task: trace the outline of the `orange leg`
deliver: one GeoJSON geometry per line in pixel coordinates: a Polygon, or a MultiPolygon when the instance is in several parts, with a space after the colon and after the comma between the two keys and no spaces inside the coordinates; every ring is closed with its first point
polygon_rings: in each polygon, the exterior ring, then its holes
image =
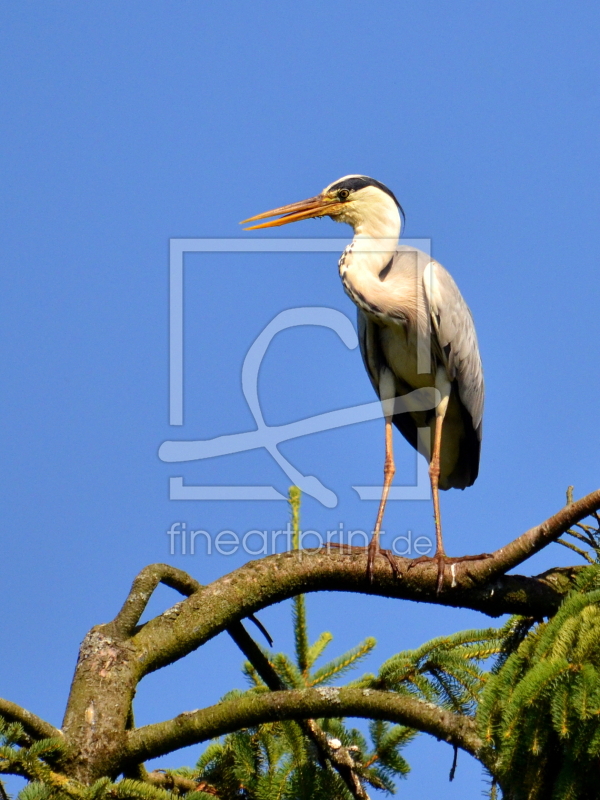
{"type": "Polygon", "coordinates": [[[436,415],[434,437],[434,445],[429,470],[433,501],[436,536],[436,549],[435,558],[438,564],[438,577],[436,590],[438,594],[443,587],[445,553],[442,535],[441,518],[439,496],[440,458],[443,422],[447,405],[447,402],[442,401],[436,415]]]}
{"type": "Polygon", "coordinates": [[[395,473],[395,467],[393,455],[393,440],[392,417],[385,417],[385,450],[384,473],[384,481],[381,499],[372,538],[368,550],[367,575],[369,580],[372,580],[374,560],[376,555],[379,551],[379,537],[384,514],[390,487],[395,473]]]}
{"type": "Polygon", "coordinates": [[[433,500],[436,535],[436,554],[440,553],[444,555],[444,550],[441,526],[441,517],[439,499],[440,456],[443,421],[444,417],[441,415],[437,415],[435,423],[434,444],[432,456],[430,463],[429,470],[433,500]]]}
{"type": "Polygon", "coordinates": [[[441,393],[441,400],[436,409],[433,446],[430,461],[429,472],[432,492],[436,538],[436,551],[434,557],[422,556],[412,561],[409,570],[419,564],[437,562],[437,572],[436,593],[440,594],[443,588],[446,564],[455,564],[463,562],[490,558],[494,557],[489,554],[484,553],[480,555],[455,558],[450,558],[446,556],[443,543],[439,495],[440,462],[443,424],[450,397],[450,383],[444,382],[443,375],[441,380],[435,382],[441,393]]]}

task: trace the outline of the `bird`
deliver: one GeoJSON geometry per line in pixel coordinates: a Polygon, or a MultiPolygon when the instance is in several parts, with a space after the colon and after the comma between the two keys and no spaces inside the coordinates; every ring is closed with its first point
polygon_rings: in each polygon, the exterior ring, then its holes
{"type": "Polygon", "coordinates": [[[383,489],[373,533],[368,549],[367,574],[372,581],[374,558],[380,550],[379,538],[389,491],[395,471],[392,424],[406,440],[428,459],[436,537],[436,555],[413,560],[413,565],[425,561],[437,563],[436,593],[442,591],[446,564],[489,556],[485,555],[450,558],[446,555],[442,535],[439,490],[464,489],[474,484],[479,471],[484,399],[483,369],[472,314],[450,273],[427,253],[398,242],[406,215],[393,192],[385,184],[365,175],[346,175],[325,187],[321,193],[305,200],[282,206],[244,220],[242,224],[255,223],[245,230],[275,227],[310,218],[327,216],[335,221],[351,225],[355,235],[338,260],[339,274],[345,291],[357,308],[359,341],[363,362],[373,387],[382,402],[385,425],[385,449],[383,489]],[[394,399],[426,386],[436,390],[434,409],[394,414],[394,399]]]}

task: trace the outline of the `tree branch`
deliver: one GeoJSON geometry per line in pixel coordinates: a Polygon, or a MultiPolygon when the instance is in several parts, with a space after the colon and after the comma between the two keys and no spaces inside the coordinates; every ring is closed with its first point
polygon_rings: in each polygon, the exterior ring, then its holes
{"type": "Polygon", "coordinates": [[[500,576],[479,586],[470,572],[472,561],[458,566],[455,586],[436,596],[436,572],[427,568],[409,570],[408,564],[401,564],[395,576],[386,559],[376,559],[372,582],[366,577],[366,556],[362,554],[343,555],[338,552],[307,553],[295,551],[251,562],[200,590],[177,607],[177,614],[155,617],[139,630],[133,640],[139,653],[140,678],[185,656],[236,622],[264,608],[302,593],[321,591],[345,591],[475,609],[491,616],[513,613],[539,617],[550,615],[556,612],[578,568],[554,569],[535,578],[519,576],[500,576]]]}
{"type": "Polygon", "coordinates": [[[313,719],[308,719],[298,723],[304,732],[314,744],[321,758],[330,763],[333,768],[339,775],[355,800],[370,800],[369,796],[357,771],[354,760],[347,747],[341,746],[334,748],[330,745],[326,735],[318,723],[313,719]]]}
{"type": "Polygon", "coordinates": [[[489,580],[519,565],[551,543],[564,533],[573,525],[600,509],[600,488],[579,500],[566,505],[558,512],[542,523],[530,529],[503,548],[496,551],[493,555],[493,559],[485,560],[489,563],[482,562],[482,568],[479,574],[485,579],[489,580]]]}
{"type": "Polygon", "coordinates": [[[474,609],[495,617],[509,612],[538,617],[555,614],[579,567],[551,570],[535,578],[503,574],[541,549],[600,506],[600,490],[564,508],[544,523],[531,529],[487,558],[459,562],[448,569],[442,593],[436,593],[437,567],[434,561],[414,565],[410,559],[394,557],[396,569],[392,570],[387,558],[376,558],[372,582],[366,576],[366,553],[362,550],[350,552],[321,550],[317,552],[293,551],[248,563],[234,572],[197,591],[179,606],[176,615],[163,615],[148,622],[134,637],[140,656],[141,677],[184,656],[236,622],[263,608],[301,593],[320,591],[348,591],[474,609]]]}
{"type": "Polygon", "coordinates": [[[139,728],[129,733],[123,757],[125,761],[139,761],[164,755],[176,749],[195,744],[244,728],[275,721],[338,717],[356,717],[388,720],[425,732],[459,747],[481,759],[482,742],[477,734],[474,720],[402,694],[352,687],[337,688],[321,687],[308,689],[248,694],[204,709],[184,713],[171,720],[139,728]]]}
{"type": "Polygon", "coordinates": [[[64,735],[61,730],[55,727],[18,705],[10,701],[0,698],[0,714],[7,720],[11,722],[17,722],[21,724],[25,731],[32,739],[37,740],[56,737],[60,738],[64,735]]]}

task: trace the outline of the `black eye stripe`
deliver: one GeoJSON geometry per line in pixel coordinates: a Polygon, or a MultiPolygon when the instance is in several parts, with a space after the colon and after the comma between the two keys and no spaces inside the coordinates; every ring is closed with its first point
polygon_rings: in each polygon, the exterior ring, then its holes
{"type": "Polygon", "coordinates": [[[375,179],[365,176],[356,176],[339,181],[328,189],[333,192],[341,190],[356,191],[369,186],[373,186],[388,194],[398,206],[404,221],[405,215],[401,205],[391,190],[386,186],[375,179]]]}

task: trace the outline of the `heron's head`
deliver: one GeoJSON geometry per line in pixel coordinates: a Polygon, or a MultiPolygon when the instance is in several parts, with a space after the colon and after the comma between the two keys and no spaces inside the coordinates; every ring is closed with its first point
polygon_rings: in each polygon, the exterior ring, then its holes
{"type": "Polygon", "coordinates": [[[245,230],[251,230],[278,226],[309,218],[328,216],[336,221],[350,224],[356,233],[369,236],[386,237],[399,235],[401,223],[400,216],[404,217],[404,213],[394,194],[385,185],[370,177],[359,175],[349,175],[337,180],[328,186],[318,195],[299,202],[277,208],[244,220],[242,224],[275,217],[279,218],[251,226],[245,230]]]}

